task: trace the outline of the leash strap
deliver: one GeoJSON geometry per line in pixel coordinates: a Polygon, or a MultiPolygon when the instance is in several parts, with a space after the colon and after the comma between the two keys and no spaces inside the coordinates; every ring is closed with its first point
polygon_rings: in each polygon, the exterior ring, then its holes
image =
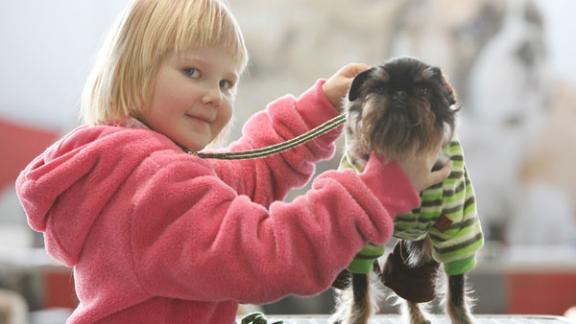
{"type": "Polygon", "coordinates": [[[235,152],[201,152],[189,153],[196,155],[201,158],[210,159],[237,160],[243,159],[260,158],[268,156],[282,152],[307,142],[332,130],[344,123],[347,116],[343,113],[335,117],[309,131],[290,140],[277,144],[261,148],[250,150],[235,152]]]}

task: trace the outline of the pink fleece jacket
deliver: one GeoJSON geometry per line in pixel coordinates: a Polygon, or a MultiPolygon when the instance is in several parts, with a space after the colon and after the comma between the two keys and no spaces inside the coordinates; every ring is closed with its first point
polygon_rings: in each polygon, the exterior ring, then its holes
{"type": "MultiPolygon", "coordinates": [[[[418,196],[396,164],[374,167],[361,176],[349,171],[328,171],[318,177],[310,190],[290,203],[282,202],[289,189],[306,184],[315,170],[313,162],[332,157],[339,131],[334,131],[295,149],[269,158],[237,161],[204,160],[185,153],[165,136],[148,129],[108,126],[89,127],[83,126],[72,131],[31,162],[16,181],[17,192],[33,229],[44,233],[46,249],[52,256],[73,268],[78,304],[68,323],[234,323],[238,303],[269,303],[290,294],[307,295],[319,293],[329,287],[339,272],[367,242],[382,244],[391,237],[394,215],[408,211],[420,204],[418,196]]],[[[264,146],[283,141],[302,133],[337,114],[324,95],[319,82],[299,98],[288,96],[279,99],[257,114],[244,126],[242,138],[229,147],[234,151],[264,146]]]]}

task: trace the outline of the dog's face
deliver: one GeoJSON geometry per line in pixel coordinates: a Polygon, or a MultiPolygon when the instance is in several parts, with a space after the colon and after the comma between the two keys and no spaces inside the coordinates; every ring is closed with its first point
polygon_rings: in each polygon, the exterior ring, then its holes
{"type": "Polygon", "coordinates": [[[385,64],[360,73],[353,81],[347,97],[347,117],[346,128],[347,152],[356,161],[367,160],[369,153],[374,150],[392,160],[405,155],[423,151],[437,149],[439,144],[451,138],[455,126],[456,100],[452,89],[438,68],[430,66],[414,58],[398,58],[390,61],[385,64]]]}

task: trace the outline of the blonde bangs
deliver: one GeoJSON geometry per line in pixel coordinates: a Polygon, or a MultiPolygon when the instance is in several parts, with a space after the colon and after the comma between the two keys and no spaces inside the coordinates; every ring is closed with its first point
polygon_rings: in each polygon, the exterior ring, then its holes
{"type": "Polygon", "coordinates": [[[242,72],[247,64],[248,56],[243,37],[239,27],[233,16],[229,13],[227,8],[222,4],[218,2],[218,6],[213,6],[207,9],[207,14],[198,17],[199,25],[193,25],[192,23],[195,19],[190,18],[186,19],[189,25],[177,39],[176,48],[180,51],[190,50],[190,46],[178,46],[181,44],[197,44],[200,46],[221,46],[234,58],[238,68],[238,72],[242,72]],[[193,29],[197,29],[196,33],[193,29]]]}
{"type": "Polygon", "coordinates": [[[239,72],[243,70],[247,63],[248,56],[243,37],[239,27],[233,16],[222,2],[217,0],[196,0],[192,1],[166,1],[162,4],[168,8],[161,14],[154,15],[158,20],[151,25],[164,26],[164,28],[158,30],[159,35],[150,35],[156,43],[156,52],[152,56],[164,58],[169,54],[180,54],[196,48],[215,46],[221,47],[229,53],[237,64],[239,72]]]}

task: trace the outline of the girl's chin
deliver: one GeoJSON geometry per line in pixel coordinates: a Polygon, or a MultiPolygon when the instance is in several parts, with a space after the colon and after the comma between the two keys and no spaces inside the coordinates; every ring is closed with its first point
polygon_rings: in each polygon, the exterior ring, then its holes
{"type": "Polygon", "coordinates": [[[179,145],[179,146],[184,148],[188,151],[195,152],[199,151],[205,148],[213,139],[211,135],[211,130],[204,130],[198,131],[188,131],[185,136],[181,136],[177,139],[173,137],[173,141],[179,145]]]}
{"type": "Polygon", "coordinates": [[[182,149],[188,152],[194,153],[203,150],[206,146],[207,145],[191,144],[193,145],[187,144],[189,145],[185,144],[184,145],[178,144],[182,149]]]}
{"type": "Polygon", "coordinates": [[[210,142],[200,141],[193,141],[195,142],[185,141],[187,142],[177,143],[177,144],[182,147],[187,151],[193,152],[197,152],[203,150],[209,143],[210,142]]]}

